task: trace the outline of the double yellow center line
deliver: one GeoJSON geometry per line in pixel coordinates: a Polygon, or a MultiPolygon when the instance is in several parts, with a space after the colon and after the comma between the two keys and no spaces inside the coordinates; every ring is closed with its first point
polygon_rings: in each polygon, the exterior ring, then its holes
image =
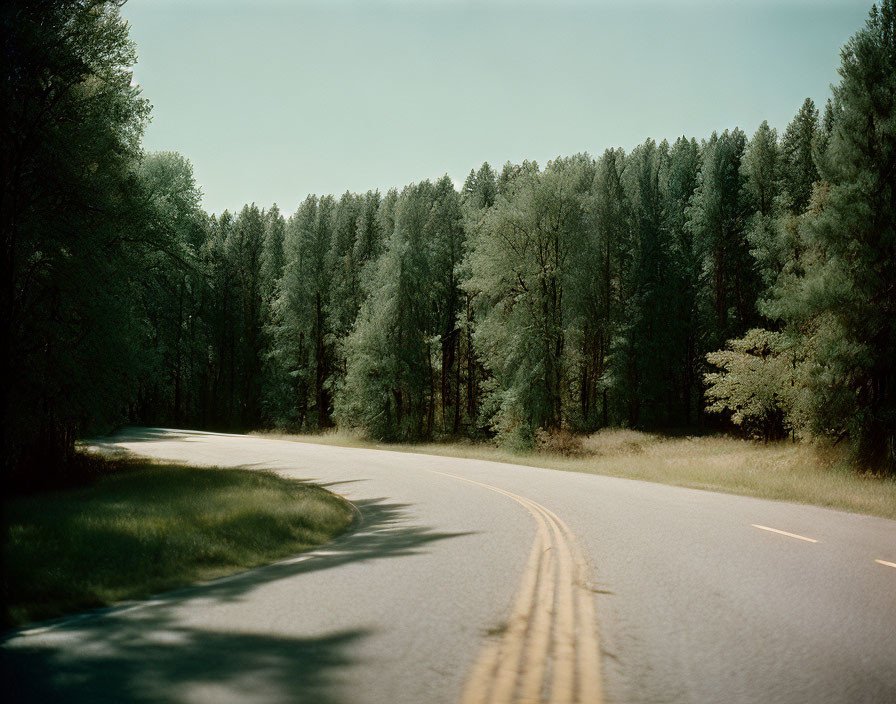
{"type": "Polygon", "coordinates": [[[507,496],[524,506],[536,521],[537,530],[521,585],[512,607],[509,621],[501,639],[487,641],[476,660],[461,699],[462,704],[508,704],[512,703],[599,704],[602,700],[599,641],[596,633],[593,595],[587,587],[587,563],[570,530],[561,519],[548,509],[533,501],[499,488],[460,476],[430,470],[434,473],[467,482],[507,496]]]}

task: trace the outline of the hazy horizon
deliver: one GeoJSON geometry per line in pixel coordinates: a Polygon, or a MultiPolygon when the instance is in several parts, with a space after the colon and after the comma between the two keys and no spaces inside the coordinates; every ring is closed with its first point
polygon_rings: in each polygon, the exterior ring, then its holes
{"type": "Polygon", "coordinates": [[[306,195],[388,188],[447,174],[458,183],[485,160],[498,167],[507,161],[536,160],[540,165],[557,156],[586,151],[597,156],[609,147],[631,148],[649,138],[708,137],[712,131],[739,127],[751,135],[763,120],[782,131],[808,95],[822,109],[837,76],[840,48],[864,24],[871,2],[650,3],[474,3],[437,0],[425,3],[383,2],[204,2],[185,4],[171,0],[131,1],[123,8],[139,53],[134,77],[155,109],[143,143],[147,151],[174,150],[191,160],[209,212],[237,209],[249,201],[291,212],[306,195]]]}

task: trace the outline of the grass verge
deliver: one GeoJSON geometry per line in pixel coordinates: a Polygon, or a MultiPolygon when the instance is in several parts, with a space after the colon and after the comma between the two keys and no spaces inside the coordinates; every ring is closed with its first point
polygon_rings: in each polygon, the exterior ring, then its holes
{"type": "Polygon", "coordinates": [[[98,479],[86,487],[3,501],[7,528],[3,559],[4,625],[9,626],[132,599],[264,564],[326,543],[345,530],[352,522],[352,509],[349,503],[320,487],[258,471],[157,465],[130,460],[123,469],[98,479]]]}
{"type": "Polygon", "coordinates": [[[459,442],[404,444],[376,443],[343,431],[312,435],[286,435],[269,433],[264,436],[298,441],[409,452],[485,460],[634,479],[714,491],[809,504],[896,519],[896,479],[857,471],[846,463],[839,449],[804,443],[781,442],[768,444],[724,436],[688,437],[670,437],[629,430],[604,430],[586,437],[576,437],[560,451],[547,449],[518,452],[485,443],[459,442]]]}

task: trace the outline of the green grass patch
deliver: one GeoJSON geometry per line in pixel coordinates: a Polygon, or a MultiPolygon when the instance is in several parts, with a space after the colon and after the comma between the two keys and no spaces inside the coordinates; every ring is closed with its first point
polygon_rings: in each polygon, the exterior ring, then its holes
{"type": "Polygon", "coordinates": [[[125,469],[101,478],[82,488],[3,501],[7,529],[4,549],[3,588],[6,606],[5,625],[20,624],[128,599],[143,598],[158,592],[257,566],[321,545],[346,530],[352,520],[352,505],[322,488],[261,471],[157,465],[132,460],[125,469]]]}
{"type": "Polygon", "coordinates": [[[318,435],[264,435],[281,439],[476,459],[619,477],[763,498],[809,504],[896,519],[896,479],[859,471],[847,463],[840,449],[804,442],[765,443],[726,436],[672,437],[629,430],[601,430],[591,436],[576,436],[527,452],[514,451],[487,443],[457,442],[406,444],[386,444],[373,442],[342,430],[318,435]]]}

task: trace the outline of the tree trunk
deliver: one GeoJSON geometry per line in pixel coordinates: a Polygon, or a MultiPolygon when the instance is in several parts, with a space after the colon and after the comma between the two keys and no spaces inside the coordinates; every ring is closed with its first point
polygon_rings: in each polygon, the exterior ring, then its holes
{"type": "Polygon", "coordinates": [[[324,338],[322,327],[323,323],[323,317],[321,296],[319,292],[315,294],[315,364],[316,368],[315,381],[315,401],[317,408],[317,421],[318,429],[329,427],[328,396],[324,384],[326,377],[326,366],[324,338]]]}
{"type": "Polygon", "coordinates": [[[175,378],[174,401],[174,422],[177,427],[181,427],[181,366],[182,362],[181,343],[183,319],[184,279],[181,275],[179,290],[179,300],[177,329],[175,337],[175,378]]]}

